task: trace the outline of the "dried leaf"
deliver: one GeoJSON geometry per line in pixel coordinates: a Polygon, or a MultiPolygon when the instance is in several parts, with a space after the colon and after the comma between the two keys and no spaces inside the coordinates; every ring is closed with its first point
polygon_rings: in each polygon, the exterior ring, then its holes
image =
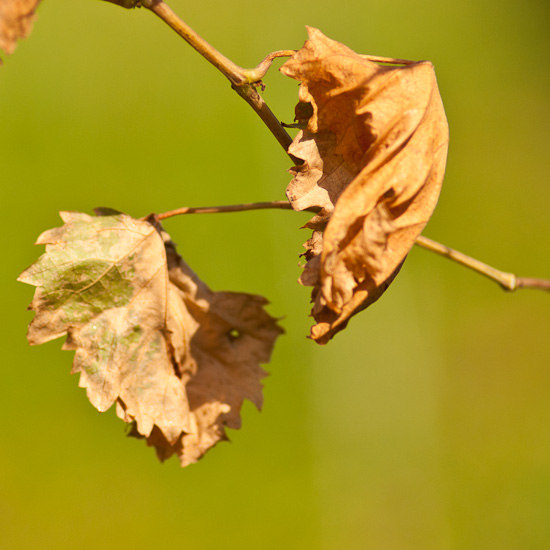
{"type": "Polygon", "coordinates": [[[302,284],[312,286],[313,316],[317,323],[312,329],[311,337],[321,344],[328,342],[336,332],[343,329],[352,316],[377,300],[397,274],[409,251],[429,219],[437,202],[444,173],[448,142],[448,128],[432,65],[427,60],[404,66],[383,66],[367,60],[345,46],[326,37],[318,29],[308,28],[309,38],[301,49],[280,68],[284,74],[300,81],[300,113],[308,112],[302,104],[311,104],[311,115],[304,130],[299,133],[289,148],[289,153],[305,162],[292,169],[294,177],[287,189],[287,196],[295,210],[318,208],[320,212],[305,226],[314,230],[312,238],[305,243],[307,263],[300,280],[302,284]]]}
{"type": "Polygon", "coordinates": [[[39,344],[67,334],[64,349],[76,350],[72,373],[80,372],[80,386],[85,387],[91,403],[101,412],[116,404],[119,417],[133,424],[132,434],[147,439],[162,460],[176,453],[183,465],[195,462],[210,448],[225,437],[225,427],[240,428],[240,409],[244,399],[250,399],[259,409],[262,403],[261,380],[266,374],[258,364],[268,362],[275,340],[282,330],[263,307],[267,302],[263,297],[240,293],[214,292],[198,279],[177,253],[167,234],[153,221],[141,221],[113,211],[103,211],[99,217],[73,212],[62,212],[64,226],[44,232],[36,244],[46,244],[46,252],[20,276],[19,280],[37,287],[31,308],[37,313],[29,328],[28,339],[31,344],[39,344]]]}
{"type": "Polygon", "coordinates": [[[13,53],[17,44],[17,40],[25,38],[30,34],[35,16],[35,11],[41,0],[0,0],[0,48],[9,54],[13,53]]]}

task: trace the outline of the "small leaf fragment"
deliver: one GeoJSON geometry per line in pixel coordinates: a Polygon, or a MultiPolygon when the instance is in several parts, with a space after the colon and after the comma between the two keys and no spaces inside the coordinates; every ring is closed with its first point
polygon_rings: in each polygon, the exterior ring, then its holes
{"type": "Polygon", "coordinates": [[[80,386],[85,388],[90,402],[101,412],[116,404],[118,416],[133,425],[132,434],[147,439],[162,460],[176,453],[183,466],[195,462],[211,447],[226,437],[225,427],[240,428],[240,410],[244,399],[249,399],[259,408],[262,402],[261,379],[266,375],[259,363],[268,363],[275,340],[282,330],[263,308],[267,301],[262,297],[239,293],[214,292],[198,279],[177,253],[169,237],[155,221],[143,221],[104,208],[97,217],[73,212],[62,212],[63,226],[43,233],[37,243],[46,245],[46,252],[20,276],[19,280],[37,287],[30,308],[37,312],[29,328],[28,339],[31,344],[39,344],[67,334],[63,349],[76,350],[72,373],[80,373],[80,386]]]}
{"type": "Polygon", "coordinates": [[[308,28],[309,38],[300,50],[282,66],[281,72],[300,81],[299,113],[308,112],[302,105],[311,104],[307,127],[297,135],[287,152],[305,162],[291,170],[294,177],[287,189],[287,196],[295,210],[318,208],[320,212],[305,225],[313,230],[313,236],[305,243],[307,263],[301,277],[302,284],[312,286],[313,316],[317,323],[312,329],[311,338],[323,345],[346,326],[351,317],[378,299],[397,274],[415,240],[428,221],[436,205],[444,173],[448,143],[448,126],[431,63],[424,61],[405,66],[382,66],[363,58],[345,46],[328,38],[317,29],[308,28]]]}
{"type": "Polygon", "coordinates": [[[11,54],[15,50],[18,40],[25,38],[30,34],[34,22],[36,9],[41,0],[0,0],[0,49],[4,50],[7,54],[11,54]]]}

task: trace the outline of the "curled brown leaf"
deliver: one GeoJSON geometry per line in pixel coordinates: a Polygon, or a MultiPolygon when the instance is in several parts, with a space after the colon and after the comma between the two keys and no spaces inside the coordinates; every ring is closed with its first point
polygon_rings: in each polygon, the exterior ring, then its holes
{"type": "Polygon", "coordinates": [[[300,279],[303,285],[312,286],[313,316],[317,323],[312,329],[311,337],[322,345],[345,327],[352,316],[377,300],[396,276],[410,249],[429,219],[437,202],[444,173],[448,142],[448,128],[432,65],[426,61],[400,66],[387,66],[368,61],[345,46],[328,38],[316,29],[308,27],[309,37],[304,46],[280,68],[284,74],[300,81],[300,104],[311,104],[311,115],[289,148],[289,153],[305,162],[291,170],[294,177],[287,189],[287,196],[295,210],[318,208],[319,212],[305,225],[313,230],[313,236],[305,243],[307,263],[300,279]]]}

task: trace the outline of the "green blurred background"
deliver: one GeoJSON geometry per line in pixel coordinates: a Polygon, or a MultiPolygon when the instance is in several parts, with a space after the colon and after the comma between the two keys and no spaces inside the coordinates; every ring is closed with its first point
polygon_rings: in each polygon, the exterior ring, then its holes
{"type": "MultiPolygon", "coordinates": [[[[33,33],[0,68],[0,135],[1,197],[5,223],[1,277],[3,317],[0,411],[4,424],[0,458],[0,544],[5,549],[188,548],[201,549],[550,549],[550,296],[527,290],[509,295],[479,276],[416,248],[389,292],[323,349],[308,340],[309,290],[298,286],[298,253],[309,232],[297,229],[309,216],[279,211],[175,218],[165,224],[187,261],[213,289],[255,292],[269,297],[271,314],[282,317],[287,334],[278,341],[266,380],[264,410],[259,414],[248,402],[243,411],[243,427],[197,464],[182,470],[174,459],[162,465],[142,442],[124,437],[124,426],[111,411],[100,416],[87,401],[70,370],[71,354],[60,350],[61,341],[30,349],[24,339],[33,289],[14,280],[42,251],[32,244],[41,231],[61,224],[56,211],[64,209],[86,211],[103,204],[137,216],[179,207],[283,199],[290,161],[256,116],[213,68],[147,10],[128,11],[100,1],[44,0],[33,33]]],[[[337,3],[281,0],[276,3],[210,0],[194,3],[172,0],[171,7],[217,48],[241,66],[253,66],[270,51],[302,46],[307,23],[362,53],[434,61],[451,129],[450,156],[441,202],[424,234],[511,272],[550,278],[549,3],[545,0],[391,1],[341,0],[337,3]]],[[[279,118],[291,122],[298,85],[273,69],[264,96],[279,118]]]]}

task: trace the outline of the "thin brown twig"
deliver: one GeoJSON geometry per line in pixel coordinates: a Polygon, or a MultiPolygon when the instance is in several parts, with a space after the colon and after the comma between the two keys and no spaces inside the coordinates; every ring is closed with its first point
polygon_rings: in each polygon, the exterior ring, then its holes
{"type": "Polygon", "coordinates": [[[159,214],[155,216],[158,220],[162,220],[179,215],[192,214],[223,213],[237,212],[264,209],[288,209],[292,210],[292,207],[288,201],[272,201],[268,202],[248,203],[241,204],[205,207],[184,207],[159,214]]]}
{"type": "Polygon", "coordinates": [[[295,53],[289,50],[274,52],[267,56],[255,69],[243,69],[224,56],[199,35],[180,18],[172,10],[163,0],[141,0],[140,4],[155,14],[167,24],[200,54],[230,80],[233,89],[251,106],[268,128],[295,164],[302,164],[300,160],[288,153],[288,148],[292,142],[291,137],[257,91],[254,84],[258,83],[266,73],[275,57],[289,56],[295,53]]]}
{"type": "Polygon", "coordinates": [[[240,86],[232,85],[232,87],[252,108],[264,123],[295,165],[299,165],[304,162],[288,152],[288,150],[293,140],[258,92],[253,85],[244,85],[240,86]]]}
{"type": "Polygon", "coordinates": [[[241,85],[246,83],[246,78],[244,74],[244,70],[222,54],[205,40],[180,18],[175,13],[166,3],[161,0],[140,0],[140,5],[154,13],[169,26],[201,55],[221,72],[234,84],[241,85]]]}
{"type": "Polygon", "coordinates": [[[514,291],[520,288],[529,288],[550,291],[550,279],[544,279],[525,277],[519,277],[514,274],[501,271],[480,261],[421,235],[417,239],[415,244],[432,252],[434,252],[455,262],[475,271],[499,284],[502,288],[508,291],[514,291]]]}
{"type": "MultiPolygon", "coordinates": [[[[299,166],[303,161],[287,152],[293,140],[284,127],[292,127],[295,125],[284,125],[275,116],[256,89],[256,85],[261,84],[261,80],[266,74],[274,59],[281,57],[289,57],[295,54],[297,50],[282,50],[270,53],[254,69],[246,69],[239,66],[219,52],[188,25],[162,0],[106,0],[128,8],[141,6],[151,11],[162,20],[208,61],[218,69],[231,83],[233,89],[247,102],[258,115],[274,136],[294,163],[299,166]]],[[[405,65],[417,63],[414,61],[385,57],[364,55],[363,58],[380,63],[405,65]]]]}
{"type": "MultiPolygon", "coordinates": [[[[504,289],[508,291],[514,291],[520,288],[529,288],[550,291],[550,279],[544,279],[525,277],[517,277],[515,274],[504,272],[442,244],[421,235],[416,239],[415,244],[425,249],[447,258],[461,265],[473,270],[497,283],[504,289]]],[[[287,201],[270,201],[265,202],[205,207],[185,207],[159,214],[155,216],[158,220],[162,220],[179,215],[190,214],[225,213],[265,209],[273,209],[292,210],[291,204],[287,201]]],[[[305,209],[317,213],[318,208],[305,209]]]]}

